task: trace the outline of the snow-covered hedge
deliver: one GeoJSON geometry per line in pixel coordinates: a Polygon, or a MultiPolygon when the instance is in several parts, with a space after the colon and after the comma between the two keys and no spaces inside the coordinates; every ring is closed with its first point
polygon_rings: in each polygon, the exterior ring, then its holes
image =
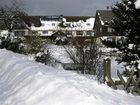
{"type": "Polygon", "coordinates": [[[140,0],[137,0],[135,3],[135,6],[138,10],[140,7],[140,0]]]}

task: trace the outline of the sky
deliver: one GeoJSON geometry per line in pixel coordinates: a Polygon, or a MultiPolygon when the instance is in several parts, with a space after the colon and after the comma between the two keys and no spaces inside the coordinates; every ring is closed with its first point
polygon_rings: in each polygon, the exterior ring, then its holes
{"type": "MultiPolygon", "coordinates": [[[[24,7],[26,11],[29,15],[56,15],[73,16],[95,16],[96,9],[97,10],[106,9],[107,6],[111,6],[116,3],[117,0],[16,0],[22,2],[21,4],[24,4],[24,7]]],[[[13,0],[0,0],[0,3],[1,5],[10,4],[10,2],[13,0]]]]}

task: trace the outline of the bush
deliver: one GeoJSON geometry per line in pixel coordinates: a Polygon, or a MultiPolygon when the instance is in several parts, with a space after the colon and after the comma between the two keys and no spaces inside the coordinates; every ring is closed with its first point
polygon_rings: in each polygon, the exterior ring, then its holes
{"type": "Polygon", "coordinates": [[[12,39],[7,37],[0,37],[1,43],[0,42],[0,47],[1,49],[6,48],[4,49],[10,50],[14,52],[21,53],[25,53],[25,42],[24,44],[25,40],[26,39],[22,38],[16,37],[12,39]]]}

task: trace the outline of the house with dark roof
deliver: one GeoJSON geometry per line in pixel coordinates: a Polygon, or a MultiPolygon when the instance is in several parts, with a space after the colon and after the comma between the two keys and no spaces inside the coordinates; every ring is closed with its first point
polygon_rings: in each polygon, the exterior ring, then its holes
{"type": "MultiPolygon", "coordinates": [[[[12,35],[13,33],[16,37],[16,35],[21,36],[27,35],[29,30],[29,28],[27,24],[26,24],[24,20],[19,22],[14,22],[12,25],[12,35]]],[[[6,25],[3,18],[1,18],[0,21],[0,36],[3,36],[1,37],[6,36],[9,34],[7,33],[9,33],[6,25]]]]}
{"type": "Polygon", "coordinates": [[[115,16],[111,10],[98,10],[97,9],[95,18],[94,31],[95,33],[93,34],[97,37],[106,36],[113,36],[114,35],[114,31],[111,27],[111,22],[112,20],[115,16]]]}
{"type": "Polygon", "coordinates": [[[116,17],[115,16],[113,12],[111,11],[113,10],[98,10],[96,11],[95,22],[93,30],[94,28],[94,34],[97,39],[97,43],[100,44],[101,44],[101,41],[103,37],[107,37],[114,38],[116,37],[115,31],[114,30],[111,26],[112,19],[116,17]]]}

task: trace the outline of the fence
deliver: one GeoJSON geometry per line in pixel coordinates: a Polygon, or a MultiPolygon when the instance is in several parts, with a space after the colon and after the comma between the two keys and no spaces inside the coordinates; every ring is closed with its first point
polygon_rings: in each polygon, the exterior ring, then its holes
{"type": "Polygon", "coordinates": [[[97,63],[96,68],[96,72],[97,78],[100,83],[104,83],[104,70],[103,59],[101,59],[101,56],[99,60],[98,58],[96,65],[97,63]]]}
{"type": "Polygon", "coordinates": [[[132,72],[131,72],[129,77],[125,79],[123,77],[119,71],[119,69],[117,72],[118,80],[113,81],[112,77],[111,76],[111,61],[108,57],[108,59],[104,59],[103,63],[104,67],[104,76],[103,81],[107,83],[107,85],[115,89],[117,89],[117,86],[122,85],[124,90],[128,91],[126,92],[131,92],[132,94],[136,93],[140,95],[140,77],[138,78],[134,78],[134,74],[135,72],[133,69],[132,72]]]}

